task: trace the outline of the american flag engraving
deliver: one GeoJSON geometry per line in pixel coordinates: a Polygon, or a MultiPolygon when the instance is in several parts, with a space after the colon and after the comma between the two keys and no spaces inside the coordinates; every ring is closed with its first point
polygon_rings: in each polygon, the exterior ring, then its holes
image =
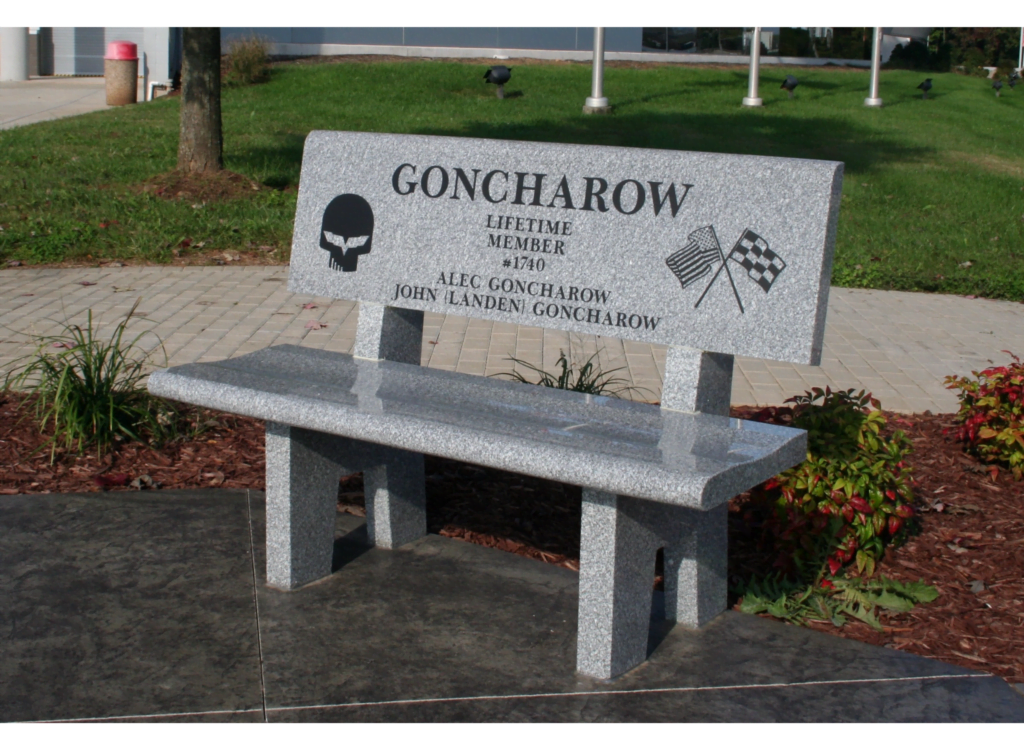
{"type": "Polygon", "coordinates": [[[688,237],[688,243],[681,249],[669,256],[666,260],[668,266],[676,276],[684,289],[688,286],[709,273],[713,263],[724,262],[723,254],[713,228],[711,225],[694,230],[688,237]]]}

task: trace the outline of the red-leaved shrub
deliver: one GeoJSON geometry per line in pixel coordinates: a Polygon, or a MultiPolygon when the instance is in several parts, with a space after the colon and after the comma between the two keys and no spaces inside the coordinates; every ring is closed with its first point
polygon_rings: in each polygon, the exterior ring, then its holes
{"type": "Polygon", "coordinates": [[[947,388],[960,391],[958,398],[961,407],[955,418],[959,425],[956,429],[957,439],[965,443],[968,450],[987,463],[1007,465],[1017,480],[1024,479],[1024,365],[1018,356],[1006,351],[1014,361],[1009,365],[989,368],[972,374],[974,378],[947,376],[945,380],[947,388]]]}
{"type": "Polygon", "coordinates": [[[859,574],[871,576],[887,545],[901,543],[907,534],[906,523],[914,514],[912,507],[911,468],[904,462],[912,447],[901,430],[886,434],[886,418],[879,409],[880,403],[869,394],[816,388],[786,401],[794,404],[790,419],[776,419],[783,410],[766,410],[754,418],[783,422],[808,431],[808,454],[805,462],[771,479],[752,492],[753,507],[762,509],[762,529],[778,553],[775,566],[787,574],[797,573],[807,580],[821,580],[829,574],[833,576],[852,562],[859,574]]]}

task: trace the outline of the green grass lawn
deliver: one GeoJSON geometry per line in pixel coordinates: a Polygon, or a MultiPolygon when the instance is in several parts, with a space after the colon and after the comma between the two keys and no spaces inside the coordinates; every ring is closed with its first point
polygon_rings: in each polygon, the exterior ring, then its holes
{"type": "MultiPolygon", "coordinates": [[[[846,163],[833,281],[836,285],[962,293],[1024,301],[1024,88],[995,97],[988,80],[933,73],[934,87],[926,102],[915,88],[924,74],[884,70],[881,88],[884,109],[864,108],[869,73],[835,68],[762,69],[763,109],[741,108],[747,80],[745,67],[715,70],[673,65],[648,69],[606,68],[605,92],[616,109],[611,116],[585,116],[580,111],[590,85],[590,64],[516,65],[503,102],[482,82],[483,65],[419,61],[275,66],[270,83],[222,92],[226,167],[276,189],[297,184],[304,136],[313,129],[414,133],[706,151],[838,160],[846,163]],[[792,101],[778,86],[788,72],[801,79],[792,101]]],[[[139,258],[166,263],[184,239],[227,250],[269,245],[283,249],[273,257],[287,257],[295,199],[295,190],[261,189],[242,199],[205,204],[168,200],[137,190],[146,180],[175,168],[179,103],[174,98],[0,132],[0,258],[42,263],[77,258],[139,258]]]]}

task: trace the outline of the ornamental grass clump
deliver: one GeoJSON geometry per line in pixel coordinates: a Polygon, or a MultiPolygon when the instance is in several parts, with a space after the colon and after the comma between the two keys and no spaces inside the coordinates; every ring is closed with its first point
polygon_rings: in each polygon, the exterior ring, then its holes
{"type": "Polygon", "coordinates": [[[515,357],[508,357],[514,364],[532,371],[540,376],[537,381],[530,380],[514,369],[511,373],[500,373],[518,382],[596,395],[623,397],[634,392],[638,393],[647,389],[630,386],[628,380],[620,377],[613,377],[613,373],[626,369],[621,367],[606,371],[602,370],[594,361],[600,352],[596,352],[580,365],[570,361],[564,351],[560,350],[560,356],[555,365],[560,371],[550,373],[536,366],[515,357]]]}
{"type": "Polygon", "coordinates": [[[946,388],[959,391],[960,408],[955,418],[957,439],[965,444],[967,450],[992,467],[998,473],[998,464],[1008,467],[1016,480],[1024,480],[1024,365],[1018,356],[1004,350],[1014,360],[1009,365],[988,368],[980,372],[972,372],[974,378],[946,376],[946,388]]]}
{"type": "Polygon", "coordinates": [[[96,339],[91,308],[84,328],[76,324],[63,324],[63,334],[39,337],[36,352],[26,358],[28,363],[9,372],[4,381],[4,390],[23,390],[33,398],[35,415],[41,432],[52,428],[53,434],[48,443],[51,447],[51,463],[55,458],[58,447],[80,453],[93,446],[100,455],[116,441],[149,439],[160,443],[174,432],[179,416],[172,405],[149,394],[143,386],[145,357],[139,360],[132,357],[132,351],[145,332],[128,341],[124,340],[126,327],[135,314],[140,301],[136,302],[127,315],[118,323],[108,341],[96,339]]]}
{"type": "Polygon", "coordinates": [[[227,58],[228,76],[228,82],[246,85],[267,81],[270,75],[269,54],[269,41],[257,35],[232,40],[229,45],[227,58]]]}

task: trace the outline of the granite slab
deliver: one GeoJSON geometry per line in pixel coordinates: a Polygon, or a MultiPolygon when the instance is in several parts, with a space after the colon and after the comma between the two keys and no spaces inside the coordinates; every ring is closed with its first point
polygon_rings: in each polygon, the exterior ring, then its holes
{"type": "Polygon", "coordinates": [[[647,149],[390,134],[313,131],[305,142],[293,237],[289,288],[296,292],[693,348],[707,351],[810,364],[819,364],[844,165],[839,162],[647,149]]]}
{"type": "Polygon", "coordinates": [[[677,505],[708,509],[804,460],[807,434],[799,430],[708,414],[675,412],[647,404],[423,368],[399,362],[363,360],[346,355],[284,344],[225,361],[177,366],[151,374],[148,387],[156,395],[220,410],[421,453],[444,456],[473,463],[677,505]]]}

